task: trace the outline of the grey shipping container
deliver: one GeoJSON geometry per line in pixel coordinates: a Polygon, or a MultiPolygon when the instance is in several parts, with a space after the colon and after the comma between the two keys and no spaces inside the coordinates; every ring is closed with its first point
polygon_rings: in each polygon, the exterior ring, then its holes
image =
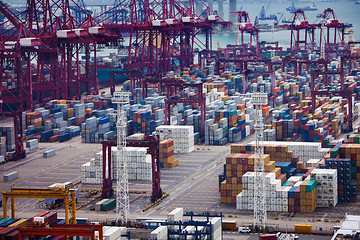
{"type": "Polygon", "coordinates": [[[3,180],[4,182],[8,182],[18,178],[18,172],[16,171],[11,173],[10,173],[3,176],[3,180]]]}

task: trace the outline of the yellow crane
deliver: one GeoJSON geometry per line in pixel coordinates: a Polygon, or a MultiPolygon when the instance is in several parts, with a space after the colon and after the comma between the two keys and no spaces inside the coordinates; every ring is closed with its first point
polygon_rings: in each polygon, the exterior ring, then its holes
{"type": "Polygon", "coordinates": [[[2,191],[3,197],[3,218],[7,218],[7,201],[10,197],[11,201],[12,218],[15,218],[15,198],[52,198],[63,199],[65,207],[65,220],[66,224],[76,224],[76,204],[75,189],[70,189],[67,187],[64,188],[60,187],[56,187],[49,189],[38,189],[16,188],[12,188],[10,192],[2,191]],[[70,210],[70,201],[69,197],[71,197],[71,204],[72,206],[70,210]],[[71,215],[71,219],[69,221],[69,215],[71,215]]]}

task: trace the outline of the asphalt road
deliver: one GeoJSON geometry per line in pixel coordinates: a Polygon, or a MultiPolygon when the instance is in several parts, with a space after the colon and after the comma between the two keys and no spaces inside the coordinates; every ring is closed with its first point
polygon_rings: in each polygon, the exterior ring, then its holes
{"type": "MultiPolygon", "coordinates": [[[[254,214],[250,211],[239,211],[232,205],[220,204],[220,195],[218,187],[218,175],[222,172],[226,157],[230,152],[230,143],[225,146],[195,146],[194,152],[187,154],[175,155],[179,162],[179,166],[169,169],[161,169],[161,187],[164,192],[169,193],[168,197],[155,206],[144,212],[141,210],[150,204],[149,197],[151,193],[151,181],[130,181],[129,185],[130,191],[142,193],[130,193],[131,211],[130,219],[136,219],[136,217],[166,217],[167,213],[177,207],[183,207],[185,211],[202,212],[206,211],[215,212],[222,212],[227,220],[236,220],[239,226],[252,224],[254,214]]],[[[39,143],[39,148],[28,155],[25,159],[15,162],[10,162],[0,166],[0,177],[10,172],[19,171],[19,178],[11,182],[4,182],[0,179],[0,186],[1,190],[9,191],[12,186],[21,187],[43,188],[55,182],[62,182],[71,181],[75,183],[80,180],[80,166],[91,159],[95,152],[101,151],[101,144],[82,144],[79,136],[67,142],[61,143],[39,143]],[[56,155],[49,158],[43,158],[41,153],[52,148],[56,149],[56,155]]],[[[268,223],[279,230],[293,232],[295,223],[313,224],[313,232],[332,232],[333,225],[339,225],[334,221],[344,219],[345,213],[356,214],[360,212],[360,203],[354,204],[340,204],[335,208],[318,209],[312,214],[298,213],[291,217],[286,213],[268,212],[268,223]]],[[[85,192],[81,192],[78,205],[85,203],[91,200],[94,200],[77,211],[77,216],[88,218],[93,221],[108,221],[116,218],[114,211],[104,212],[96,212],[90,210],[99,198],[99,193],[89,198],[85,197],[85,192]]],[[[30,217],[44,210],[44,205],[33,199],[16,199],[16,216],[24,218],[30,217]]],[[[81,189],[100,189],[101,185],[80,184],[75,187],[81,189]]],[[[252,135],[242,141],[243,144],[254,140],[256,136],[252,135]]],[[[57,211],[60,217],[64,216],[63,207],[53,211],[57,211]]],[[[236,234],[234,239],[240,239],[240,235],[236,234]]],[[[330,239],[328,238],[313,238],[317,239],[330,239]]]]}

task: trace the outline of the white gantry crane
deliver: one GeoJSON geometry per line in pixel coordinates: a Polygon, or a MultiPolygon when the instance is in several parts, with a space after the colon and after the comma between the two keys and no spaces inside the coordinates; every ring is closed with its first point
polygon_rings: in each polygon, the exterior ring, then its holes
{"type": "Polygon", "coordinates": [[[126,112],[123,105],[129,102],[130,94],[129,92],[114,92],[112,99],[112,103],[117,103],[117,121],[116,125],[117,129],[117,142],[116,165],[113,167],[117,166],[117,178],[116,201],[116,205],[117,221],[120,222],[126,223],[128,219],[130,213],[129,202],[128,174],[127,168],[128,162],[127,157],[125,152],[126,142],[126,129],[127,125],[126,116],[126,112]]]}
{"type": "Polygon", "coordinates": [[[251,102],[255,108],[255,126],[254,124],[255,132],[255,140],[256,144],[255,149],[255,165],[254,169],[255,173],[254,206],[254,226],[264,230],[265,224],[267,217],[266,211],[265,192],[265,184],[264,177],[265,179],[264,166],[264,156],[263,133],[262,110],[262,106],[268,105],[268,98],[267,93],[262,93],[258,92],[251,94],[251,102]]]}

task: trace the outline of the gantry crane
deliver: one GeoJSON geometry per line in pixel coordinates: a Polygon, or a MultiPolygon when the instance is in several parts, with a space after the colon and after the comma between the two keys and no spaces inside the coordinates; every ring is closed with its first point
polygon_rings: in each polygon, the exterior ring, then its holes
{"type": "Polygon", "coordinates": [[[202,137],[204,136],[205,132],[205,127],[206,105],[206,98],[204,97],[203,88],[203,83],[194,83],[170,82],[166,82],[165,85],[167,90],[166,94],[167,98],[165,100],[165,110],[164,108],[165,116],[165,123],[166,125],[170,125],[170,105],[179,103],[190,104],[198,103],[201,108],[201,125],[200,132],[202,137]],[[188,98],[180,97],[177,93],[182,89],[187,88],[185,87],[189,87],[197,89],[196,95],[192,98],[188,98]]]}
{"type": "Polygon", "coordinates": [[[7,216],[7,200],[11,197],[11,204],[12,218],[15,218],[15,198],[55,198],[64,200],[65,210],[65,220],[66,224],[76,224],[76,204],[75,189],[70,189],[67,187],[61,188],[63,187],[56,187],[49,189],[39,189],[17,188],[12,188],[10,192],[2,191],[3,197],[3,217],[6,218],[7,216]],[[71,197],[71,205],[72,205],[71,209],[69,208],[70,202],[69,197],[71,197]],[[71,219],[69,221],[69,214],[71,215],[71,219]]]}
{"type": "Polygon", "coordinates": [[[264,177],[265,179],[264,164],[264,156],[263,133],[262,110],[262,106],[267,105],[268,101],[268,97],[266,93],[260,93],[258,92],[251,95],[251,102],[255,108],[255,139],[256,143],[255,148],[255,168],[254,166],[255,174],[255,178],[254,201],[254,227],[258,227],[261,229],[265,229],[265,226],[267,217],[265,197],[265,184],[264,177]]]}
{"type": "Polygon", "coordinates": [[[310,24],[303,10],[299,9],[295,11],[292,22],[291,24],[286,24],[281,26],[281,27],[292,30],[291,31],[290,48],[290,52],[294,52],[296,53],[301,51],[302,50],[306,51],[308,48],[308,43],[312,44],[310,49],[313,51],[315,46],[315,28],[319,26],[316,24],[310,24]],[[301,33],[300,35],[301,30],[304,30],[304,38],[303,40],[299,39],[301,38],[301,33]],[[304,49],[302,49],[301,44],[302,41],[304,41],[304,49]]]}
{"type": "MultiPolygon", "coordinates": [[[[144,136],[144,138],[140,140],[126,140],[126,147],[144,147],[148,148],[148,152],[151,156],[152,160],[152,190],[151,201],[154,202],[162,197],[162,191],[160,185],[160,167],[159,150],[159,146],[160,140],[153,136],[144,136]]],[[[102,147],[103,159],[102,157],[103,165],[103,178],[102,197],[106,198],[110,197],[113,193],[112,180],[111,174],[112,170],[112,164],[111,160],[112,158],[112,154],[111,147],[116,145],[116,141],[102,141],[102,147]],[[106,171],[108,171],[107,178],[106,175],[106,171]],[[108,160],[108,163],[105,161],[108,160]]]]}
{"type": "Polygon", "coordinates": [[[236,45],[243,45],[244,43],[244,33],[249,33],[249,44],[251,47],[254,42],[256,49],[257,54],[258,53],[259,29],[259,28],[255,26],[254,25],[251,21],[248,12],[244,11],[239,11],[237,12],[233,12],[229,13],[232,15],[236,15],[238,16],[238,20],[236,24],[237,26],[235,31],[236,35],[236,45]],[[241,37],[240,35],[241,32],[241,37]]]}
{"type": "Polygon", "coordinates": [[[0,98],[3,102],[4,110],[9,111],[13,109],[22,110],[32,110],[35,104],[44,103],[53,99],[64,99],[81,98],[81,93],[85,91],[89,94],[98,93],[96,53],[97,45],[116,43],[122,37],[113,35],[93,19],[89,13],[73,0],[27,0],[26,5],[26,11],[19,13],[12,12],[6,4],[0,2],[0,12],[5,16],[5,20],[0,23],[1,32],[0,47],[0,66],[1,71],[0,78],[0,98]],[[76,17],[70,5],[72,2],[78,13],[86,18],[80,22],[76,21],[76,17]],[[94,53],[94,64],[91,63],[90,54],[94,53]],[[84,51],[85,59],[80,54],[84,51]]]}
{"type": "Polygon", "coordinates": [[[345,47],[344,37],[345,33],[345,29],[349,26],[346,24],[339,22],[333,9],[327,7],[321,15],[321,23],[319,24],[320,30],[320,39],[321,53],[321,57],[326,59],[334,52],[336,52],[345,47]]]}
{"type": "Polygon", "coordinates": [[[117,104],[117,121],[116,125],[117,129],[117,152],[116,156],[117,164],[117,174],[118,178],[117,180],[116,203],[117,221],[127,222],[130,213],[129,202],[128,174],[127,167],[128,163],[127,156],[125,152],[126,142],[127,129],[126,112],[123,105],[129,102],[130,96],[130,92],[120,92],[118,91],[113,94],[112,102],[117,104]]]}

